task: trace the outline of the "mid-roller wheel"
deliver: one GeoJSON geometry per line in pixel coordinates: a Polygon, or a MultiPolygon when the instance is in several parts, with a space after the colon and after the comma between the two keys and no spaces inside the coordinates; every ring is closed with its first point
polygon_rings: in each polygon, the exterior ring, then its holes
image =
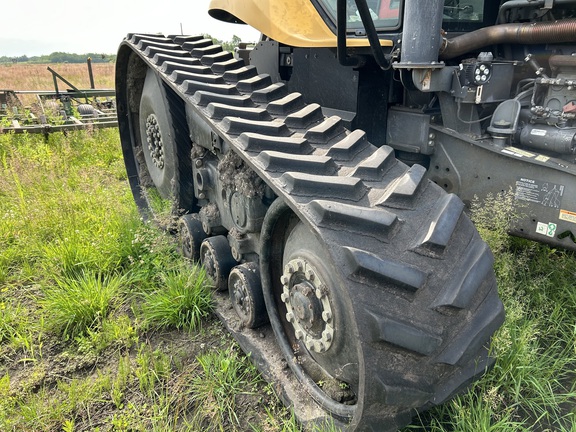
{"type": "Polygon", "coordinates": [[[195,262],[200,261],[200,248],[203,241],[207,236],[203,228],[202,223],[194,214],[186,214],[179,218],[178,225],[178,237],[180,249],[183,256],[195,262]]]}
{"type": "Polygon", "coordinates": [[[230,299],[234,308],[242,323],[245,327],[252,328],[257,328],[267,322],[267,315],[262,292],[259,267],[256,263],[250,262],[236,266],[232,270],[228,279],[228,287],[230,299]]]}
{"type": "Polygon", "coordinates": [[[201,261],[207,273],[212,278],[216,291],[225,291],[228,287],[228,276],[233,267],[238,264],[233,257],[227,240],[225,236],[221,235],[208,238],[203,241],[200,248],[200,255],[201,261]]]}

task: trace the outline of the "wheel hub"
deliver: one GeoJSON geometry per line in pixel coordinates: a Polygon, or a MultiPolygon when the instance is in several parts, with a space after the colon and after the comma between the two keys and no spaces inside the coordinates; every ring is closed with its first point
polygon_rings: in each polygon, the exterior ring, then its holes
{"type": "Polygon", "coordinates": [[[334,336],[334,329],[332,325],[332,309],[328,295],[328,290],[311,263],[304,259],[298,258],[292,260],[285,265],[281,280],[283,287],[281,298],[287,309],[286,320],[294,327],[294,335],[298,340],[302,340],[309,351],[320,353],[327,351],[331,346],[334,336]]]}
{"type": "Polygon", "coordinates": [[[211,277],[215,277],[216,273],[216,267],[215,260],[212,254],[207,251],[203,255],[202,259],[202,263],[205,269],[206,269],[206,273],[211,277]]]}
{"type": "Polygon", "coordinates": [[[164,148],[160,129],[157,118],[155,114],[150,114],[146,120],[146,137],[149,151],[152,161],[157,168],[162,169],[164,166],[164,148]]]}
{"type": "Polygon", "coordinates": [[[249,305],[247,301],[248,297],[248,293],[246,288],[240,279],[235,280],[232,288],[234,292],[234,297],[236,304],[240,310],[244,315],[248,315],[249,311],[249,305]]]}

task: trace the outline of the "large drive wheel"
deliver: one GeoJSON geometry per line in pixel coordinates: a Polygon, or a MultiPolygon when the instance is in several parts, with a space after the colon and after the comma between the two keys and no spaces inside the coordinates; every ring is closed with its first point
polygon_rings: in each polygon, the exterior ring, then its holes
{"type": "Polygon", "coordinates": [[[264,296],[271,324],[285,357],[296,376],[319,404],[335,418],[347,422],[352,418],[356,409],[356,393],[359,387],[359,340],[355,322],[351,314],[350,300],[342,281],[338,279],[334,264],[322,243],[308,227],[290,212],[286,210],[284,204],[277,201],[271,208],[270,213],[284,213],[275,221],[276,227],[272,240],[266,248],[262,271],[264,296]]]}
{"type": "Polygon", "coordinates": [[[184,109],[181,100],[170,95],[172,91],[164,86],[153,70],[145,67],[135,56],[127,64],[128,85],[124,84],[119,90],[119,118],[126,116],[128,121],[120,121],[120,131],[122,138],[124,157],[133,194],[140,211],[147,218],[152,217],[157,219],[158,215],[167,211],[173,215],[194,210],[194,202],[192,172],[190,155],[191,147],[184,109]]]}

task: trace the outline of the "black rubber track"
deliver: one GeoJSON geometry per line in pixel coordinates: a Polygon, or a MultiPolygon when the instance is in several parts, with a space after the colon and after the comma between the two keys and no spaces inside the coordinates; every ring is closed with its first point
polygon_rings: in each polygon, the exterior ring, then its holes
{"type": "MultiPolygon", "coordinates": [[[[414,414],[446,400],[484,372],[491,362],[488,353],[490,338],[503,321],[504,313],[497,292],[490,251],[466,215],[461,200],[424,179],[424,168],[417,165],[409,168],[396,160],[392,149],[386,146],[377,148],[368,142],[363,131],[347,131],[338,117],[325,118],[319,105],[305,103],[303,95],[287,92],[283,83],[272,83],[269,78],[200,37],[165,37],[132,34],[121,46],[118,56],[120,82],[117,82],[119,121],[123,147],[129,139],[125,76],[130,74],[129,59],[135,56],[162,77],[170,91],[184,102],[192,140],[196,141],[203,136],[200,130],[208,128],[243,158],[246,164],[259,174],[290,210],[322,240],[333,262],[332,266],[347,290],[353,321],[347,330],[357,333],[360,379],[357,391],[358,403],[350,408],[349,430],[392,431],[408,423],[414,414]]],[[[269,291],[278,282],[273,279],[274,269],[263,268],[262,283],[269,291]]],[[[275,225],[272,220],[262,237],[269,240],[275,225]]],[[[264,244],[261,258],[265,263],[270,244],[264,244]]]]}

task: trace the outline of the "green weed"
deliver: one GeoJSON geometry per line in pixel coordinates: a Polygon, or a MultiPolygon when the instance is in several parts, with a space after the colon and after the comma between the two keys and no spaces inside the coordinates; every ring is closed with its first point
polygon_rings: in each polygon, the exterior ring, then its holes
{"type": "Polygon", "coordinates": [[[47,317],[47,324],[50,329],[61,335],[66,339],[72,338],[84,334],[90,329],[100,328],[109,313],[120,300],[117,297],[121,291],[123,285],[127,283],[126,277],[115,275],[104,275],[96,273],[82,273],[76,278],[58,279],[55,286],[48,286],[43,289],[45,297],[41,302],[47,317]]]}
{"type": "Polygon", "coordinates": [[[158,288],[152,292],[144,294],[141,311],[145,324],[155,329],[172,328],[183,329],[191,332],[200,326],[202,319],[206,318],[213,308],[210,289],[207,283],[207,277],[204,269],[198,266],[183,266],[171,271],[160,273],[159,278],[158,288]]]}
{"type": "Polygon", "coordinates": [[[248,359],[239,356],[236,350],[231,348],[224,351],[212,351],[198,356],[197,360],[201,367],[203,373],[193,377],[190,386],[190,397],[195,403],[197,410],[196,416],[208,422],[212,429],[224,430],[226,424],[238,425],[238,418],[236,414],[237,398],[241,395],[254,391],[256,385],[260,379],[254,368],[248,359]]]}
{"type": "Polygon", "coordinates": [[[152,351],[149,346],[142,344],[139,349],[136,358],[137,366],[135,370],[135,374],[139,382],[139,386],[141,391],[150,397],[157,396],[156,387],[164,382],[168,377],[170,373],[170,358],[165,354],[159,350],[152,351]]]}

